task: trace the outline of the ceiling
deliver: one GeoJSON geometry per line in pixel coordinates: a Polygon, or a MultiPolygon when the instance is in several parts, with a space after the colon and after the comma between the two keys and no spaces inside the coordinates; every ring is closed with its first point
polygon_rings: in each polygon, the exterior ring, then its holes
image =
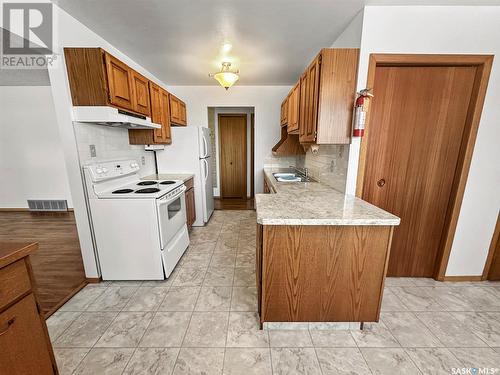
{"type": "Polygon", "coordinates": [[[216,85],[216,81],[208,77],[208,73],[219,70],[221,61],[229,59],[241,74],[239,85],[292,85],[306,65],[321,48],[330,46],[359,11],[366,5],[499,5],[500,1],[494,0],[249,0],[105,0],[53,0],[63,9],[144,67],[164,82],[171,85],[216,85]],[[224,54],[221,47],[228,41],[233,47],[229,53],[224,54]]]}

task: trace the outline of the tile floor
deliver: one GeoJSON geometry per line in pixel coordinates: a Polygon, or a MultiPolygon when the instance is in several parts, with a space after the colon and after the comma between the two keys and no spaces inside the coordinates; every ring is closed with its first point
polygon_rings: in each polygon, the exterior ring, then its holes
{"type": "Polygon", "coordinates": [[[304,329],[259,331],[258,326],[254,265],[255,257],[255,213],[251,211],[216,211],[209,224],[203,228],[195,228],[191,234],[191,245],[170,278],[161,282],[107,282],[86,286],[47,321],[61,374],[206,374],[324,374],[452,374],[452,368],[500,368],[500,283],[440,283],[431,279],[401,278],[387,278],[380,324],[366,324],[365,330],[339,330],[313,329],[304,324],[304,329]]]}

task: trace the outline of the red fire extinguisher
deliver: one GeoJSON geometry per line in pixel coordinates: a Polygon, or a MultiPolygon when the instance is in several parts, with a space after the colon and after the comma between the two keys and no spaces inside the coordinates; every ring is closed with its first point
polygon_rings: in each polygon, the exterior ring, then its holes
{"type": "Polygon", "coordinates": [[[369,103],[370,98],[374,96],[370,92],[371,89],[364,89],[358,92],[358,96],[355,103],[354,112],[353,137],[362,137],[364,134],[366,115],[368,111],[369,103]]]}

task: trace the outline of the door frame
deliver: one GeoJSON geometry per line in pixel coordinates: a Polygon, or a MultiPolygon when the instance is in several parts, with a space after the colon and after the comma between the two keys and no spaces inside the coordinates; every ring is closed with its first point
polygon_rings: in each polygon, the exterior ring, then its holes
{"type": "Polygon", "coordinates": [[[247,181],[247,177],[248,172],[247,163],[248,163],[247,156],[247,145],[248,139],[247,135],[248,131],[248,119],[246,113],[218,113],[217,119],[218,133],[219,152],[218,159],[219,157],[220,174],[219,178],[220,184],[219,188],[220,194],[220,199],[233,199],[231,198],[224,198],[222,193],[223,189],[223,180],[222,156],[222,148],[223,146],[220,141],[221,134],[220,127],[220,119],[224,117],[241,117],[245,119],[245,130],[244,155],[244,195],[238,199],[247,199],[247,188],[248,190],[247,181]]]}
{"type": "Polygon", "coordinates": [[[493,259],[500,256],[497,250],[498,241],[500,241],[500,213],[499,211],[495,228],[490,245],[486,262],[484,267],[482,276],[481,280],[489,280],[491,267],[493,263],[493,259]]]}
{"type": "Polygon", "coordinates": [[[250,198],[254,198],[255,196],[255,180],[254,182],[255,174],[255,157],[254,153],[255,145],[255,113],[251,113],[250,116],[250,143],[251,147],[250,151],[251,157],[250,164],[251,162],[250,172],[251,174],[250,179],[251,189],[250,198]]]}
{"type": "MultiPolygon", "coordinates": [[[[459,153],[458,163],[454,178],[450,200],[448,205],[443,233],[435,264],[434,279],[444,281],[463,197],[482,111],[494,55],[429,54],[370,54],[367,81],[367,88],[374,88],[376,68],[383,66],[476,66],[477,68],[471,99],[468,110],[465,128],[459,153]]],[[[356,186],[356,196],[361,199],[363,191],[367,150],[369,146],[370,110],[367,115],[364,136],[361,140],[356,186]]]]}

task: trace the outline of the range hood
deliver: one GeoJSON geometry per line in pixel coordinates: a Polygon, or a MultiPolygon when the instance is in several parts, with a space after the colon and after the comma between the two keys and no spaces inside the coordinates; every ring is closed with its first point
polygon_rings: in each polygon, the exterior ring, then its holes
{"type": "Polygon", "coordinates": [[[145,116],[139,115],[108,106],[73,106],[73,121],[77,122],[90,123],[100,125],[130,129],[152,129],[161,128],[161,125],[152,123],[150,118],[145,116]]]}
{"type": "Polygon", "coordinates": [[[272,148],[272,152],[274,156],[283,156],[298,155],[305,154],[304,148],[302,146],[299,141],[299,134],[288,134],[286,126],[281,128],[281,137],[277,144],[272,148]]]}

